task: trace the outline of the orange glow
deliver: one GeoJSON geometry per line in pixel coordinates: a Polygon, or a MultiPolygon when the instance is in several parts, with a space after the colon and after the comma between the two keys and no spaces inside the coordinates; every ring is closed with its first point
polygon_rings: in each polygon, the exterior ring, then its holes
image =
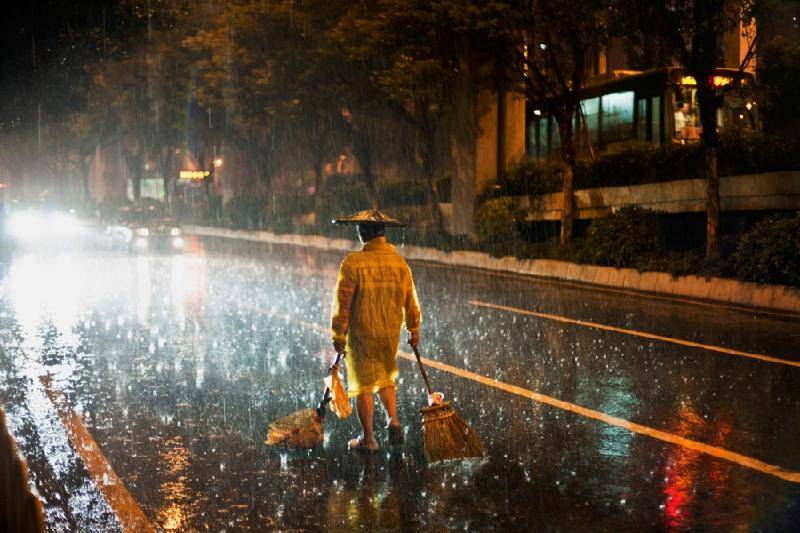
{"type": "MultiPolygon", "coordinates": [[[[663,506],[665,524],[671,530],[684,530],[691,522],[691,514],[695,504],[696,486],[703,477],[714,487],[714,494],[723,494],[722,487],[727,486],[731,466],[727,463],[715,461],[709,464],[702,460],[702,454],[696,451],[676,447],[670,455],[665,466],[663,495],[667,496],[663,506]]],[[[718,412],[713,422],[705,421],[688,402],[681,406],[678,415],[679,419],[674,432],[683,435],[690,435],[698,433],[710,433],[714,445],[724,445],[732,429],[725,412],[718,412]]]]}
{"type": "Polygon", "coordinates": [[[723,76],[713,76],[711,80],[713,86],[718,87],[728,85],[733,81],[731,77],[723,76]]]}

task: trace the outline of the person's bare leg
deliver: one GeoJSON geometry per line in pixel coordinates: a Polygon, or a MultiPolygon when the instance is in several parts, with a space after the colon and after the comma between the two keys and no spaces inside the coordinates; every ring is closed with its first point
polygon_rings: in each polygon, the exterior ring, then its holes
{"type": "Polygon", "coordinates": [[[397,416],[397,400],[396,389],[393,387],[385,387],[381,389],[378,392],[381,402],[386,410],[389,426],[400,426],[401,424],[397,416]]]}
{"type": "Polygon", "coordinates": [[[378,446],[374,436],[373,422],[374,416],[374,400],[372,394],[363,394],[356,397],[356,408],[363,432],[363,441],[365,446],[370,447],[378,446]]]}

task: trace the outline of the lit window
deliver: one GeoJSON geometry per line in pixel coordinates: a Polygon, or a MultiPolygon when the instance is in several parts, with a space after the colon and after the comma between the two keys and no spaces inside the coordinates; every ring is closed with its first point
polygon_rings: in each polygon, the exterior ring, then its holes
{"type": "Polygon", "coordinates": [[[633,138],[634,97],[634,91],[614,93],[603,96],[601,102],[603,116],[602,123],[602,138],[604,142],[614,142],[633,138]]]}

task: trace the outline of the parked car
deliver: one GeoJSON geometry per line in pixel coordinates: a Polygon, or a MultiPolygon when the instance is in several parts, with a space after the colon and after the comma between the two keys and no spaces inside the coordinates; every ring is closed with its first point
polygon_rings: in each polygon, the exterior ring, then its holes
{"type": "Polygon", "coordinates": [[[184,247],[184,241],[181,230],[177,223],[172,219],[163,215],[162,211],[153,204],[145,207],[127,206],[120,208],[118,216],[108,224],[106,231],[113,249],[122,249],[132,253],[154,251],[168,252],[173,251],[182,251],[184,247]]]}

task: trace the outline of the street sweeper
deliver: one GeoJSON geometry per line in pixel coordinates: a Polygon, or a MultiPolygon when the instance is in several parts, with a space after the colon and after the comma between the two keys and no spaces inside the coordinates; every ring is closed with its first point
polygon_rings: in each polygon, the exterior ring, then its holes
{"type": "Polygon", "coordinates": [[[334,220],[334,224],[355,225],[363,248],[347,255],[340,266],[333,302],[331,325],[331,336],[336,353],[343,353],[347,372],[348,395],[355,398],[356,409],[362,428],[362,435],[351,440],[348,445],[351,450],[374,451],[379,448],[373,429],[374,409],[374,395],[377,394],[387,413],[389,445],[402,445],[404,438],[403,427],[397,415],[396,382],[398,374],[397,353],[404,324],[409,344],[416,347],[419,342],[420,310],[411,270],[405,260],[386,239],[386,227],[404,227],[403,223],[377,210],[366,210],[347,218],[334,220]]]}

